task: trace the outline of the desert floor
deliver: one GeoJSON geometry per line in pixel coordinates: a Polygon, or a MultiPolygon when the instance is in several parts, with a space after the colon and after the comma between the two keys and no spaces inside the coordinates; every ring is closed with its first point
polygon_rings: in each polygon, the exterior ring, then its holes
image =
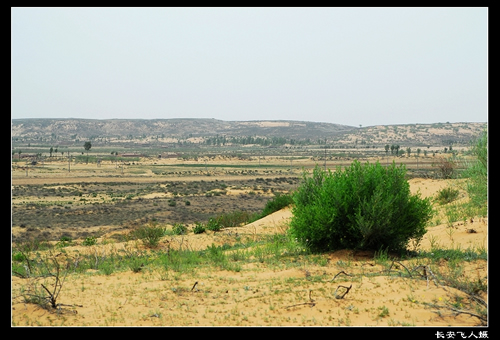
{"type": "MultiPolygon", "coordinates": [[[[145,263],[143,269],[136,273],[129,270],[106,275],[96,270],[68,275],[58,300],[62,305],[58,311],[48,311],[34,304],[26,304],[20,296],[29,279],[12,276],[11,289],[12,294],[11,321],[12,326],[386,326],[477,326],[481,324],[477,318],[469,314],[459,313],[449,308],[439,308],[449,302],[458,310],[470,300],[463,292],[436,282],[432,273],[425,276],[417,268],[433,268],[434,272],[450,270],[450,265],[445,257],[438,265],[426,259],[412,260],[397,260],[388,253],[386,261],[374,257],[375,253],[340,250],[335,252],[315,256],[305,255],[273,262],[259,261],[245,261],[237,271],[203,266],[198,269],[178,272],[170,270],[162,271],[145,263]],[[346,287],[352,287],[342,299],[337,298],[346,287]],[[412,271],[412,277],[397,274],[412,271]],[[392,275],[375,275],[384,272],[392,275]]],[[[184,247],[191,250],[204,249],[211,245],[234,244],[237,238],[251,240],[267,235],[285,233],[292,215],[289,207],[248,225],[197,235],[171,236],[159,245],[167,252],[167,247],[184,247]]],[[[445,224],[430,226],[418,249],[423,252],[431,249],[487,249],[488,223],[486,217],[456,223],[451,228],[445,224]]],[[[64,257],[74,258],[81,254],[95,254],[101,256],[122,250],[137,251],[142,247],[136,242],[118,242],[108,234],[104,234],[93,247],[79,245],[65,248],[64,257]]],[[[461,262],[459,279],[487,281],[488,263],[484,259],[461,262]]],[[[439,190],[448,185],[449,181],[417,178],[410,180],[411,190],[431,198],[439,190]]],[[[21,173],[13,175],[13,184],[23,182],[21,173]]],[[[57,180],[40,176],[38,180],[58,182],[57,180]]],[[[33,183],[37,179],[25,178],[24,183],[33,183]]],[[[480,296],[487,302],[487,293],[480,296]]],[[[229,261],[238,262],[236,256],[229,261]]]]}

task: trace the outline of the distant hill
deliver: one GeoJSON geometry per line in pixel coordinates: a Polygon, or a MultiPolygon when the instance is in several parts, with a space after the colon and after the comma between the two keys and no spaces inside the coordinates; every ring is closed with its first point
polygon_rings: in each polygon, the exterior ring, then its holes
{"type": "Polygon", "coordinates": [[[12,119],[12,137],[47,137],[53,134],[63,138],[77,138],[81,139],[104,136],[108,137],[129,136],[147,136],[162,135],[177,138],[198,137],[221,135],[236,136],[252,136],[283,137],[302,139],[314,136],[319,138],[333,135],[341,132],[350,131],[358,128],[338,124],[297,121],[225,121],[213,119],[154,119],[150,120],[140,119],[114,119],[104,120],[82,119],[12,119]]]}
{"type": "Polygon", "coordinates": [[[224,136],[239,137],[283,137],[288,139],[317,141],[326,139],[327,143],[341,145],[356,145],[357,147],[382,146],[386,144],[434,146],[466,145],[471,139],[475,138],[487,127],[487,123],[450,123],[385,125],[362,127],[349,126],[337,124],[302,121],[274,120],[244,121],[225,121],[213,119],[113,119],[104,120],[88,119],[13,119],[11,125],[11,136],[13,141],[56,141],[60,142],[104,138],[108,140],[128,138],[133,139],[139,138],[146,140],[153,138],[194,139],[198,137],[224,136]]]}

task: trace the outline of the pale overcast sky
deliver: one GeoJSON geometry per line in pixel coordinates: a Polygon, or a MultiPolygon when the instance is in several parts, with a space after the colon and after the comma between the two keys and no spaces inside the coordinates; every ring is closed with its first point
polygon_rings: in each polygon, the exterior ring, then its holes
{"type": "Polygon", "coordinates": [[[448,122],[486,122],[488,118],[487,94],[488,90],[488,8],[334,8],[11,8],[11,118],[84,118],[101,119],[212,118],[224,120],[293,120],[326,122],[356,126],[448,122]]]}

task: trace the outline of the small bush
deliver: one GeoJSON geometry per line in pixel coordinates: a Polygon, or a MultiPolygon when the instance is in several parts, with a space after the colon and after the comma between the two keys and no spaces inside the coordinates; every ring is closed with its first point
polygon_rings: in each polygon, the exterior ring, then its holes
{"type": "Polygon", "coordinates": [[[415,195],[410,194],[409,183],[405,178],[406,170],[403,164],[397,168],[394,162],[388,167],[384,167],[378,163],[362,165],[359,161],[355,161],[342,171],[339,167],[335,172],[326,172],[316,165],[311,178],[305,172],[303,181],[293,196],[295,204],[289,230],[292,235],[302,242],[313,252],[321,252],[342,249],[363,249],[397,251],[404,251],[412,238],[418,243],[426,232],[425,225],[432,216],[432,207],[430,199],[421,199],[419,194],[415,195]]]}
{"type": "Polygon", "coordinates": [[[85,246],[91,246],[97,244],[97,239],[94,237],[87,237],[83,242],[82,244],[85,246]]]}
{"type": "Polygon", "coordinates": [[[445,204],[450,203],[457,199],[459,194],[459,190],[451,188],[448,187],[441,190],[438,193],[435,200],[441,205],[445,204]]]}
{"type": "Polygon", "coordinates": [[[187,227],[184,225],[180,223],[178,223],[174,225],[172,230],[175,235],[182,235],[187,234],[187,227]]]}
{"type": "Polygon", "coordinates": [[[205,226],[201,223],[197,223],[193,230],[193,233],[196,234],[200,234],[205,232],[206,231],[205,226]]]}
{"type": "Polygon", "coordinates": [[[140,272],[143,269],[144,265],[144,261],[142,257],[140,256],[135,256],[137,257],[133,257],[128,260],[128,265],[129,269],[136,273],[140,272]]]}
{"type": "Polygon", "coordinates": [[[455,170],[456,166],[456,164],[452,159],[448,159],[443,157],[441,157],[437,159],[436,163],[433,164],[434,167],[437,167],[440,177],[444,179],[450,179],[454,177],[455,170]]]}
{"type": "Polygon", "coordinates": [[[210,259],[214,262],[219,264],[225,261],[226,257],[221,246],[215,246],[212,242],[212,246],[207,246],[206,251],[209,259],[210,259]]]}
{"type": "Polygon", "coordinates": [[[14,252],[12,256],[12,260],[18,262],[22,262],[26,260],[26,256],[21,252],[14,252]]]}
{"type": "Polygon", "coordinates": [[[72,241],[71,237],[65,235],[64,234],[56,244],[57,247],[62,248],[67,247],[72,245],[72,241]]]}
{"type": "Polygon", "coordinates": [[[158,226],[155,222],[151,222],[146,226],[144,226],[138,229],[134,232],[136,238],[141,239],[143,243],[146,247],[153,248],[157,247],[161,238],[166,234],[166,228],[158,226]]]}
{"type": "Polygon", "coordinates": [[[211,231],[220,231],[222,227],[218,220],[215,218],[210,218],[206,226],[206,230],[207,229],[211,231]]]}

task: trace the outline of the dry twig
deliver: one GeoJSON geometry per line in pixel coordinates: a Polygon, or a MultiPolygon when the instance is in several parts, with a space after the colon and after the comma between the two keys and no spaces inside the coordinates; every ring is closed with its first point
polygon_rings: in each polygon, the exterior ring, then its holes
{"type": "Polygon", "coordinates": [[[338,299],[343,299],[345,295],[349,292],[352,287],[352,284],[348,287],[340,285],[337,288],[334,293],[335,298],[338,299]],[[341,287],[346,289],[346,291],[341,295],[337,295],[337,292],[340,287],[341,289],[341,287]]]}
{"type": "Polygon", "coordinates": [[[461,314],[465,314],[473,316],[477,318],[483,322],[486,323],[487,321],[486,317],[483,316],[479,314],[468,311],[456,309],[456,308],[450,306],[446,306],[434,304],[426,304],[429,306],[435,308],[443,308],[448,309],[456,313],[456,315],[461,314]]]}
{"type": "Polygon", "coordinates": [[[343,274],[347,276],[353,276],[349,274],[348,274],[344,271],[342,271],[338,273],[330,280],[330,282],[334,281],[337,276],[341,274],[343,274]]]}
{"type": "Polygon", "coordinates": [[[411,279],[412,277],[411,272],[409,271],[407,267],[402,264],[401,262],[393,260],[392,264],[391,265],[388,270],[390,272],[395,263],[399,264],[400,265],[404,268],[405,268],[408,273],[411,279]]]}
{"type": "Polygon", "coordinates": [[[305,302],[307,303],[302,303],[289,306],[284,307],[285,309],[294,307],[304,305],[311,305],[309,306],[314,307],[315,305],[315,303],[313,302],[305,302]]]}

